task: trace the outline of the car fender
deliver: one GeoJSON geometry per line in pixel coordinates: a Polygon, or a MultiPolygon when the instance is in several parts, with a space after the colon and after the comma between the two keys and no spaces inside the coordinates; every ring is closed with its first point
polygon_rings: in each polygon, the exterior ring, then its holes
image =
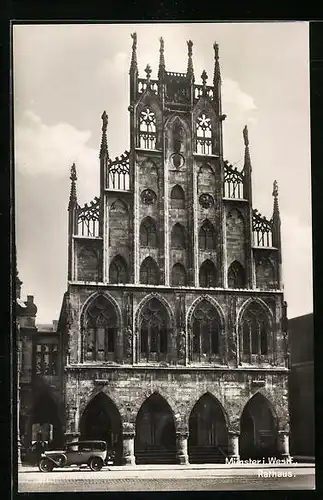
{"type": "Polygon", "coordinates": [[[42,458],[46,458],[50,460],[52,462],[58,467],[64,467],[67,463],[67,457],[66,455],[62,453],[55,456],[44,454],[41,455],[42,458]]]}

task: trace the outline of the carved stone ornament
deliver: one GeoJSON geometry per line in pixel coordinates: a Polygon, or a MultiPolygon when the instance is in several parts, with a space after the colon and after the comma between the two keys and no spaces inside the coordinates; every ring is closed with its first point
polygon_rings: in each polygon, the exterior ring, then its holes
{"type": "Polygon", "coordinates": [[[207,209],[214,205],[214,201],[213,197],[210,194],[206,193],[202,193],[199,198],[199,202],[202,207],[207,209]]]}
{"type": "Polygon", "coordinates": [[[129,356],[131,355],[132,347],[132,330],[130,326],[128,326],[125,330],[124,334],[125,344],[125,354],[129,356]]]}
{"type": "Polygon", "coordinates": [[[170,158],[171,158],[171,162],[173,166],[177,169],[181,168],[184,165],[185,161],[185,160],[183,155],[179,153],[173,153],[170,158]]]}
{"type": "Polygon", "coordinates": [[[142,202],[146,205],[150,205],[155,203],[157,198],[156,194],[153,190],[149,189],[145,189],[141,194],[141,198],[142,202]]]}
{"type": "Polygon", "coordinates": [[[185,331],[183,330],[181,331],[180,332],[178,338],[178,353],[179,357],[183,357],[185,356],[186,346],[186,338],[185,331]]]}

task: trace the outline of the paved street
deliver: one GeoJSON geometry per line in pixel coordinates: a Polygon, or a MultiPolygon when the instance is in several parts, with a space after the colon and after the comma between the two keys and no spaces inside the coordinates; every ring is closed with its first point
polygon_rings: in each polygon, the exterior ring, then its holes
{"type": "Polygon", "coordinates": [[[196,490],[249,490],[280,489],[284,490],[315,489],[315,470],[313,465],[305,464],[291,466],[283,466],[277,467],[265,466],[261,469],[257,467],[236,467],[207,465],[201,466],[174,466],[110,467],[106,467],[99,472],[92,472],[88,468],[76,469],[63,469],[54,471],[50,473],[41,473],[35,468],[29,468],[19,473],[18,492],[35,492],[118,491],[153,491],[196,490]]]}

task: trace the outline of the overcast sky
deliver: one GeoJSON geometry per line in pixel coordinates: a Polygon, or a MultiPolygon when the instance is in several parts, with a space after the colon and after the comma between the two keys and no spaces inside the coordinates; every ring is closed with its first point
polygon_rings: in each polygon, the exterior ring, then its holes
{"type": "Polygon", "coordinates": [[[78,174],[78,197],[81,205],[98,195],[100,134],[102,110],[106,110],[109,116],[108,141],[110,156],[118,156],[129,147],[129,70],[132,40],[130,34],[137,31],[139,75],[145,77],[144,69],[148,62],[152,68],[152,78],[156,78],[158,69],[159,37],[164,36],[166,70],[185,72],[187,67],[187,40],[193,40],[193,59],[196,83],[200,83],[200,76],[204,68],[212,84],[214,59],[213,42],[219,43],[222,78],[223,113],[227,115],[223,130],[225,159],[241,168],[243,163],[242,127],[248,123],[253,175],[253,206],[270,219],[272,212],[272,182],[277,179],[279,187],[279,199],[282,222],[283,272],[289,318],[312,312],[312,254],[309,87],[309,31],[307,22],[289,23],[220,24],[62,25],[14,25],[14,85],[16,213],[17,253],[19,275],[23,283],[22,296],[33,295],[38,308],[37,322],[46,323],[58,318],[64,291],[67,287],[67,209],[70,185],[69,176],[71,163],[76,162],[78,174]]]}

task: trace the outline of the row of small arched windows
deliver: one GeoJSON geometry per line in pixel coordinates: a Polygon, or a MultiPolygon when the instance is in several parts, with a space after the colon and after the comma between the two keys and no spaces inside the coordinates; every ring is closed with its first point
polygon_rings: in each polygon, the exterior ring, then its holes
{"type": "MultiPolygon", "coordinates": [[[[101,361],[113,359],[116,343],[116,336],[118,328],[118,316],[114,305],[102,295],[89,307],[84,320],[84,359],[90,361],[101,361]]],[[[155,359],[162,359],[169,352],[170,334],[172,330],[170,315],[164,303],[154,297],[149,300],[141,311],[138,317],[139,343],[140,358],[144,360],[155,359]]],[[[223,330],[223,323],[215,306],[208,299],[204,299],[195,306],[190,318],[189,349],[191,360],[213,360],[214,356],[221,354],[221,334],[223,330]]],[[[253,362],[253,356],[268,356],[271,345],[270,326],[267,312],[256,302],[252,302],[245,310],[239,325],[240,357],[242,361],[253,362]]]]}
{"type": "MultiPolygon", "coordinates": [[[[158,247],[158,238],[157,227],[154,221],[151,217],[147,217],[141,222],[140,229],[140,245],[144,247],[158,247]]],[[[212,250],[216,249],[216,234],[214,226],[210,221],[206,220],[201,226],[199,233],[199,250],[212,250]]],[[[171,233],[171,248],[187,248],[186,230],[182,224],[176,223],[173,227],[171,233]]]]}
{"type": "MultiPolygon", "coordinates": [[[[161,284],[159,268],[155,260],[151,257],[145,258],[140,267],[140,283],[143,284],[157,285],[161,284]]],[[[208,259],[202,263],[199,272],[199,286],[207,288],[217,286],[218,279],[218,275],[216,267],[212,261],[208,259]]],[[[128,267],[124,259],[118,255],[111,262],[109,275],[111,283],[129,283],[128,267]]],[[[230,266],[228,272],[228,284],[229,288],[245,288],[245,274],[243,266],[236,260],[230,266]]],[[[172,268],[171,277],[171,282],[172,286],[187,286],[187,273],[184,266],[177,262],[172,268]]]]}
{"type": "MultiPolygon", "coordinates": [[[[141,112],[139,118],[139,127],[140,147],[144,149],[156,149],[157,129],[156,116],[153,110],[147,105],[141,112]]],[[[203,111],[197,118],[196,123],[196,152],[199,154],[208,155],[212,154],[212,129],[210,117],[203,111]]]]}

